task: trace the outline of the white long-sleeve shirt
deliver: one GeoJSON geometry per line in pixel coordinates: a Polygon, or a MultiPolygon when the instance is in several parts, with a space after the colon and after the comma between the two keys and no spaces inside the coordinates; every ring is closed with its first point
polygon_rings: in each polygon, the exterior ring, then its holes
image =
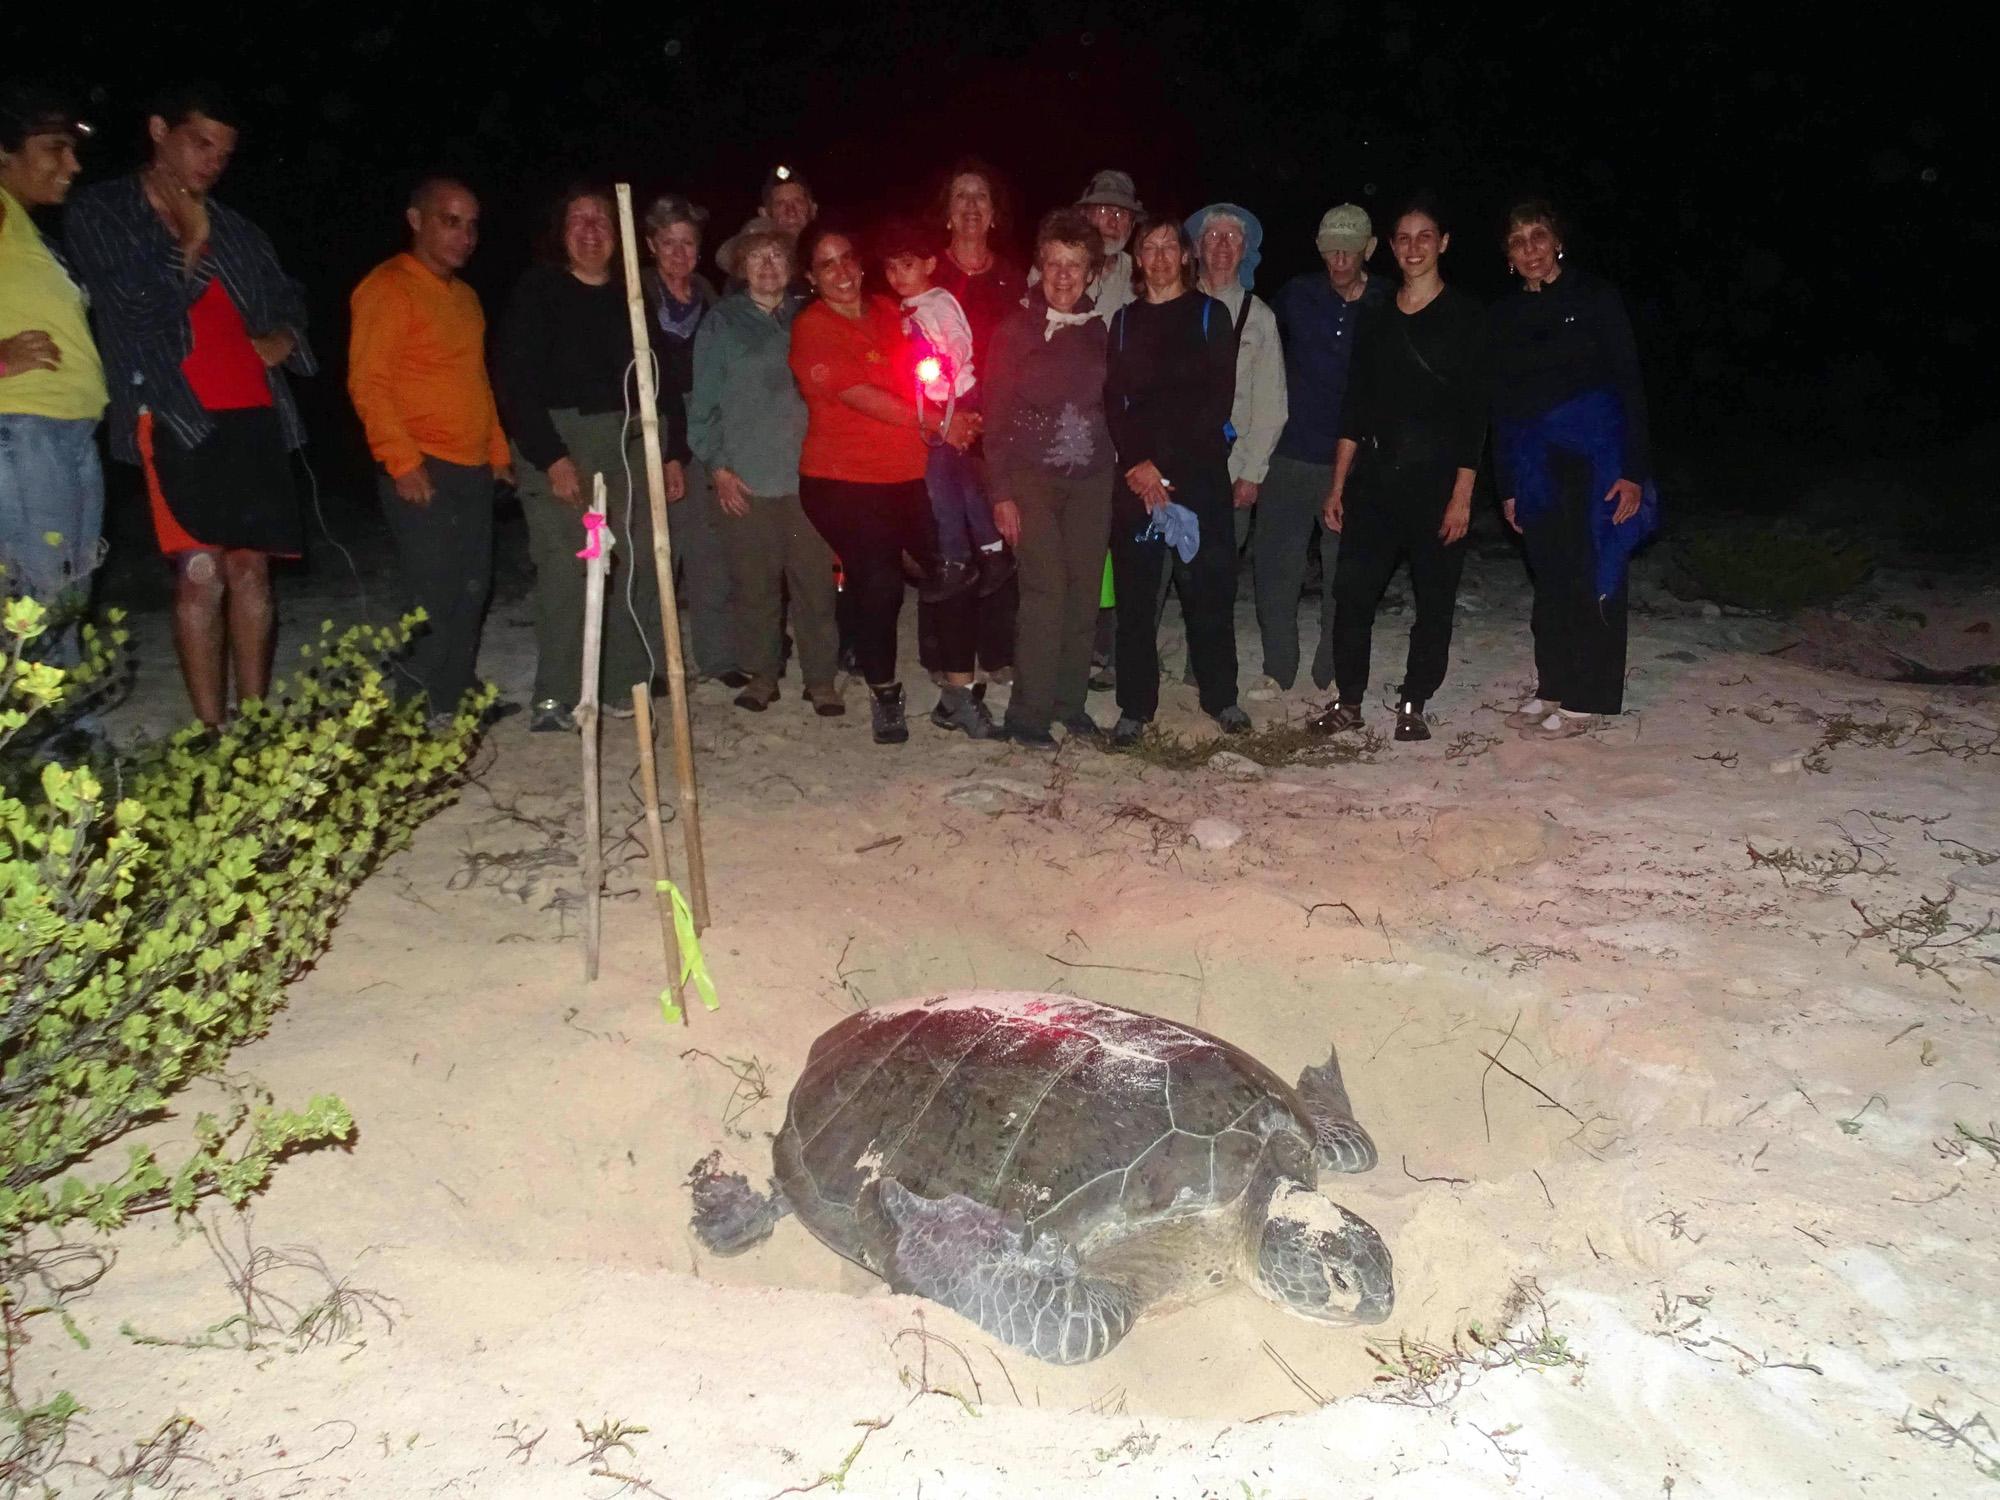
{"type": "Polygon", "coordinates": [[[944,365],[938,379],[925,385],[924,394],[931,401],[941,403],[951,397],[962,398],[977,385],[971,328],[962,307],[954,295],[943,288],[932,287],[901,303],[906,316],[906,330],[920,333],[944,365]]]}
{"type": "Polygon", "coordinates": [[[1245,296],[1252,298],[1249,314],[1243,329],[1237,357],[1235,394],[1230,422],[1237,436],[1227,462],[1230,479],[1262,484],[1288,416],[1288,394],[1283,350],[1275,314],[1264,301],[1234,282],[1219,291],[1209,292],[1228,309],[1232,321],[1240,314],[1245,296]]]}

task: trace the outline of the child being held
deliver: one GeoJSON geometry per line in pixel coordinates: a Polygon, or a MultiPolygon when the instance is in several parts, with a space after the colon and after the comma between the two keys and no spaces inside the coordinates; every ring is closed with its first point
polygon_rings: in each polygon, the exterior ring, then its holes
{"type": "MultiPolygon", "coordinates": [[[[936,364],[920,364],[921,401],[939,409],[978,414],[980,395],[973,358],[971,329],[961,305],[951,293],[931,283],[937,265],[934,238],[912,220],[888,224],[878,242],[885,280],[902,303],[905,332],[918,344],[921,357],[936,364]]],[[[996,591],[1015,573],[1015,561],[995,529],[977,458],[947,443],[937,442],[931,448],[925,477],[938,537],[939,567],[919,592],[929,602],[950,598],[976,585],[981,596],[996,591]]]]}

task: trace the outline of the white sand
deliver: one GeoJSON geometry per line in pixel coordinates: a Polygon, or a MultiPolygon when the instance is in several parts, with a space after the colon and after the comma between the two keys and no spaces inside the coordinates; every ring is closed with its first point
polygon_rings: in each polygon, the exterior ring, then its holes
{"type": "MultiPolygon", "coordinates": [[[[795,689],[760,717],[701,687],[696,729],[715,924],[705,940],[723,1007],[670,1028],[659,1015],[660,941],[635,840],[620,845],[600,981],[582,982],[574,863],[532,867],[551,839],[500,807],[564,828],[558,859],[577,850],[576,741],[502,725],[480,782],[364,888],[269,1037],[238,1056],[284,1100],[337,1091],[361,1122],[355,1146],[290,1162],[254,1210],[256,1243],[303,1247],[396,1306],[343,1345],[295,1353],[146,1347],[118,1330],[188,1338],[236,1310],[209,1250],[159,1221],[120,1234],[118,1266],[76,1310],[88,1352],[43,1323],[21,1371],[24,1394],[67,1385],[90,1409],[69,1453],[110,1457],[177,1412],[201,1426],[159,1493],[276,1496],[770,1497],[835,1473],[848,1496],[1926,1496],[1982,1493],[1974,1452],[1898,1431],[2000,1411],[2000,1172],[1954,1130],[2000,1120],[1994,936],[1947,951],[1949,984],[1848,933],[1957,884],[1951,916],[1977,924],[2000,899],[2000,830],[2000,759],[1844,745],[1802,769],[1817,734],[1797,713],[1936,711],[1993,726],[1996,696],[1877,683],[1759,654],[1802,637],[1991,659],[1990,605],[1927,596],[1924,641],[1882,613],[1808,627],[1705,615],[1651,592],[1633,632],[1631,714],[1597,739],[1531,747],[1499,729],[1528,672],[1525,586],[1510,560],[1475,562],[1435,741],[1340,769],[1162,771],[1078,748],[1059,759],[942,736],[915,714],[909,746],[874,748],[858,688],[843,722],[813,719],[795,689]],[[788,1087],[814,1036],[854,1006],[970,987],[1067,991],[1200,1024],[1292,1076],[1338,1043],[1356,1110],[1382,1149],[1382,1166],[1330,1191],[1381,1230],[1397,1259],[1399,1307],[1378,1330],[1321,1329],[1240,1290],[1143,1322],[1111,1356],[1078,1370],[1038,1366],[940,1309],[893,1297],[786,1220],[768,1246],[717,1264],[687,1232],[686,1169],[713,1148],[762,1179],[788,1087]],[[1385,1403],[1368,1345],[1494,1333],[1513,1284],[1531,1277],[1576,1363],[1478,1372],[1438,1406],[1385,1403]],[[1813,889],[1745,852],[1840,850],[1843,826],[1894,869],[1813,889]],[[608,1464],[652,1490],[590,1473],[577,1423],[643,1426],[608,1464]],[[1137,808],[1179,824],[1216,816],[1247,830],[1240,844],[1207,854],[1137,808]],[[747,1106],[724,1059],[757,1059],[771,1095],[747,1106]]],[[[529,673],[525,604],[496,611],[486,666],[518,697],[529,673]]],[[[140,621],[147,693],[126,715],[160,723],[176,693],[158,619],[140,621]]],[[[627,729],[609,724],[605,783],[613,840],[636,820],[627,729]]],[[[1378,678],[1394,682],[1406,613],[1378,634],[1378,678]]],[[[1176,683],[1162,720],[1190,732],[1206,723],[1176,683]]],[[[1251,709],[1260,723],[1317,706],[1299,693],[1251,709]]],[[[1247,685],[1258,666],[1247,598],[1239,634],[1247,685]]],[[[271,1288],[310,1301],[310,1277],[280,1271],[271,1288]]],[[[326,601],[291,600],[292,639],[326,601]]]]}

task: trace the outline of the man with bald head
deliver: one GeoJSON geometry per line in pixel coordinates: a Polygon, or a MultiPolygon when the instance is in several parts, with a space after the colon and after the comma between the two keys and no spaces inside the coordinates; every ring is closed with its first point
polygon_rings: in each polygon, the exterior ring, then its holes
{"type": "Polygon", "coordinates": [[[379,488],[401,563],[411,606],[422,606],[429,618],[402,669],[404,697],[423,690],[434,719],[449,719],[474,683],[474,665],[492,574],[495,482],[511,480],[510,457],[486,371],[484,315],[477,294],[458,276],[478,242],[479,204],[471,190],[455,179],[435,175],[418,182],[405,212],[411,247],[373,270],[353,291],[348,389],[380,469],[379,488]]]}

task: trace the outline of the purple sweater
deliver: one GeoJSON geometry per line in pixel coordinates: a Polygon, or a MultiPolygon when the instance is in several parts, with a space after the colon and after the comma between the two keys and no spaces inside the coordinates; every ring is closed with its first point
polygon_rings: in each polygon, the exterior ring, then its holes
{"type": "MultiPolygon", "coordinates": [[[[985,453],[1003,495],[1008,475],[1035,468],[1072,476],[1100,472],[1112,466],[1114,452],[1104,412],[1107,336],[1105,322],[1093,316],[1059,324],[1047,338],[1049,308],[1039,288],[1029,291],[1028,306],[1017,308],[1001,321],[992,337],[983,367],[985,453]]],[[[1075,312],[1088,314],[1088,298],[1080,302],[1075,312]]]]}

